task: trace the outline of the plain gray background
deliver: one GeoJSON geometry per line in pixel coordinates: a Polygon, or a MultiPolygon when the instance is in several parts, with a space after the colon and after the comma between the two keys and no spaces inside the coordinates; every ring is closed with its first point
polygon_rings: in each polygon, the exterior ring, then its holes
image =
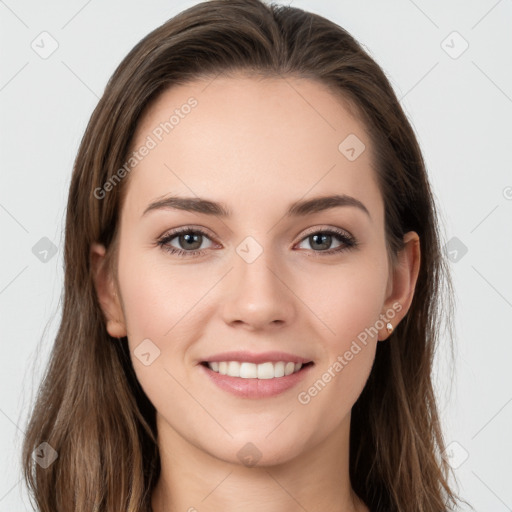
{"type": "MultiPolygon", "coordinates": [[[[427,0],[360,1],[294,0],[289,4],[327,16],[353,34],[384,69],[415,129],[422,148],[440,211],[457,294],[455,379],[451,383],[447,349],[442,347],[436,361],[436,386],[450,460],[457,476],[460,493],[480,512],[512,511],[512,371],[512,339],[510,326],[512,318],[512,158],[510,150],[512,143],[512,0],[453,1],[427,0]]],[[[0,222],[2,233],[0,280],[1,336],[0,383],[0,511],[32,511],[21,479],[19,457],[27,417],[59,323],[65,207],[73,161],[86,124],[110,75],[123,57],[146,34],[183,9],[198,2],[151,0],[147,2],[83,0],[43,2],[0,0],[0,134],[0,222]],[[40,251],[55,244],[55,254],[40,251]]]]}

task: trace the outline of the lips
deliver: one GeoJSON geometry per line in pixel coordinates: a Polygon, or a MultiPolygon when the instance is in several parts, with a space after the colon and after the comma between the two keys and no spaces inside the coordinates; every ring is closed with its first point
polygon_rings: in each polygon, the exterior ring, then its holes
{"type": "Polygon", "coordinates": [[[221,389],[241,398],[262,399],[276,396],[294,387],[309,374],[315,364],[310,358],[291,353],[274,351],[258,353],[253,353],[246,351],[230,351],[212,355],[197,363],[206,377],[215,385],[221,389]]]}

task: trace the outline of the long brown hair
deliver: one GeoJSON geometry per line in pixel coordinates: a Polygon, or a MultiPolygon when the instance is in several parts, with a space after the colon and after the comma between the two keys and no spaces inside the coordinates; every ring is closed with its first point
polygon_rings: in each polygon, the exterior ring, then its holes
{"type": "Polygon", "coordinates": [[[416,137],[384,72],[347,31],[323,17],[290,6],[268,5],[259,0],[210,0],[183,11],[146,36],[128,54],[115,71],[91,117],[77,154],[69,192],[65,231],[65,276],[62,320],[27,429],[23,447],[23,469],[27,484],[40,512],[150,512],[151,495],[160,471],[154,408],[136,379],[125,337],[119,341],[109,337],[93,283],[89,254],[92,242],[104,243],[111,268],[115,272],[119,214],[127,179],[119,180],[120,170],[129,158],[134,133],[143,113],[164,89],[196,79],[241,71],[275,77],[306,77],[326,85],[356,112],[370,135],[379,185],[384,200],[386,236],[389,254],[393,257],[401,247],[404,233],[414,230],[420,236],[421,266],[410,310],[387,341],[378,344],[375,362],[364,390],[353,407],[350,440],[350,478],[354,490],[374,512],[439,512],[453,509],[458,498],[448,483],[452,471],[443,453],[445,448],[430,374],[443,318],[448,326],[448,343],[452,341],[453,290],[441,247],[438,218],[422,155],[416,137]],[[33,460],[33,452],[46,442],[59,456],[48,468],[33,460]],[[98,193],[108,181],[113,184],[107,193],[98,193]]]}

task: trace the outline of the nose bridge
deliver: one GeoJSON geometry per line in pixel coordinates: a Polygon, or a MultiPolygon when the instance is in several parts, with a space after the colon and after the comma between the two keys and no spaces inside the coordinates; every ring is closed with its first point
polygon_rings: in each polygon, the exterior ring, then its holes
{"type": "Polygon", "coordinates": [[[295,312],[294,297],[286,285],[285,277],[279,269],[282,268],[271,250],[262,246],[255,238],[248,236],[235,248],[234,267],[231,273],[228,286],[233,289],[227,293],[223,311],[226,323],[241,322],[254,328],[274,324],[290,323],[295,312]]]}

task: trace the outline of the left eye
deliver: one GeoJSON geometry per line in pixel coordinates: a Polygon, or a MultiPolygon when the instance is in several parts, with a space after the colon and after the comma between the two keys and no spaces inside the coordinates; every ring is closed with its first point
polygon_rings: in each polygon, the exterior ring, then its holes
{"type": "Polygon", "coordinates": [[[345,232],[332,229],[325,229],[312,232],[304,238],[301,243],[307,240],[313,249],[312,256],[326,256],[338,254],[357,247],[358,243],[354,237],[345,232]],[[330,248],[333,238],[338,240],[341,243],[333,248],[330,248]]]}

